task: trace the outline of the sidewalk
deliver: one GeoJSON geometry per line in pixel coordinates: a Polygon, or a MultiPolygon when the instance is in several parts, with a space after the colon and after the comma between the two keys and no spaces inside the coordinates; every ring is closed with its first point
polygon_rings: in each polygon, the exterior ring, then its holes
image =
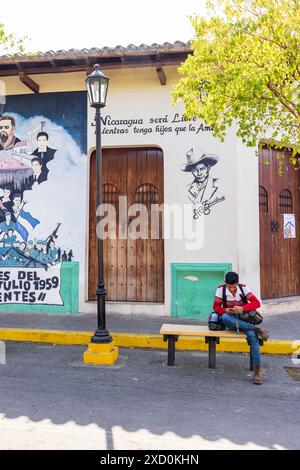
{"type": "MultiPolygon", "coordinates": [[[[166,365],[167,351],[143,349],[120,349],[118,363],[112,367],[103,366],[93,367],[82,364],[81,359],[85,346],[57,346],[11,342],[6,345],[7,359],[5,366],[0,366],[1,393],[0,398],[0,424],[1,428],[0,449],[13,450],[83,450],[143,450],[177,449],[179,454],[189,455],[190,449],[207,450],[299,449],[300,443],[299,429],[300,415],[300,383],[291,379],[284,368],[292,365],[289,356],[264,356],[262,361],[265,373],[264,385],[258,387],[251,384],[252,373],[248,369],[248,357],[240,354],[218,354],[218,366],[215,370],[207,368],[207,353],[180,351],[174,368],[166,365]],[[225,406],[224,397],[232,397],[225,406]]],[[[138,462],[129,469],[133,470],[139,467],[138,462]]],[[[202,455],[198,463],[204,462],[202,455]]],[[[127,466],[121,465],[121,470],[127,466]]]]}
{"type": "MultiPolygon", "coordinates": [[[[96,314],[79,314],[75,315],[35,313],[0,313],[0,340],[13,341],[43,342],[57,344],[88,344],[92,333],[96,328],[96,314]]],[[[188,319],[142,315],[108,314],[107,319],[107,326],[115,341],[117,346],[126,347],[167,348],[159,333],[162,323],[198,324],[207,325],[205,321],[200,322],[193,319],[188,319]]],[[[263,326],[271,331],[270,339],[261,351],[270,354],[292,354],[295,349],[293,342],[300,339],[300,311],[281,314],[266,315],[263,326]]],[[[230,340],[222,340],[218,347],[219,351],[247,352],[249,348],[244,340],[230,342],[230,340]]],[[[188,338],[180,338],[176,346],[179,349],[206,350],[208,346],[200,339],[188,338]]]]}

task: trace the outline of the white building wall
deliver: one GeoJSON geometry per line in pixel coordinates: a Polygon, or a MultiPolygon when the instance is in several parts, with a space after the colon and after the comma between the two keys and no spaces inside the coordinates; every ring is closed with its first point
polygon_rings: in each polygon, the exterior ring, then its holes
{"type": "MultiPolygon", "coordinates": [[[[258,180],[257,159],[254,149],[247,148],[236,138],[234,128],[230,129],[223,144],[208,131],[195,132],[189,129],[189,124],[198,127],[202,122],[177,124],[171,122],[176,113],[182,116],[183,106],[172,107],[170,96],[173,84],[178,80],[176,68],[165,68],[167,79],[167,86],[161,86],[153,68],[118,70],[107,72],[110,78],[107,105],[102,111],[103,118],[109,116],[115,120],[143,119],[143,125],[137,125],[138,128],[151,128],[153,132],[149,134],[134,134],[132,127],[127,134],[102,134],[102,147],[118,147],[159,146],[164,152],[164,199],[166,205],[179,204],[182,208],[185,204],[191,206],[188,196],[187,189],[193,178],[191,173],[183,172],[180,168],[186,161],[186,152],[193,147],[200,147],[207,153],[213,153],[219,155],[219,163],[211,168],[210,177],[219,178],[219,195],[225,195],[225,200],[211,208],[211,213],[194,221],[203,235],[203,244],[199,249],[187,249],[188,240],[184,238],[179,240],[165,239],[165,306],[131,305],[130,311],[149,311],[169,315],[171,299],[171,263],[232,263],[233,269],[240,272],[241,281],[247,282],[258,292],[259,286],[258,189],[258,180]],[[156,125],[150,123],[150,118],[166,117],[168,122],[161,124],[173,128],[173,132],[162,135],[155,131],[156,125]],[[187,131],[176,134],[175,127],[186,127],[187,131]]],[[[88,144],[88,155],[95,147],[94,129],[91,125],[94,118],[94,111],[89,107],[88,144]]],[[[128,305],[111,303],[107,308],[111,311],[128,311],[128,305]]],[[[81,311],[89,311],[95,308],[81,297],[80,302],[81,311]]],[[[85,276],[85,296],[87,292],[87,276],[85,276]]],[[[86,256],[85,265],[85,273],[87,272],[88,260],[86,256]]],[[[117,125],[118,129],[126,129],[126,125],[117,125]]]]}
{"type": "Polygon", "coordinates": [[[244,146],[239,138],[236,140],[237,156],[237,188],[238,210],[238,270],[241,278],[247,282],[258,296],[260,296],[260,283],[259,268],[260,264],[259,253],[259,193],[258,189],[259,183],[258,157],[255,153],[254,149],[244,146]]]}
{"type": "MultiPolygon", "coordinates": [[[[165,239],[165,305],[108,302],[108,311],[135,313],[145,312],[169,315],[171,299],[171,263],[232,263],[233,269],[238,271],[242,282],[247,282],[259,295],[259,217],[258,194],[258,159],[253,149],[247,147],[236,137],[234,128],[230,128],[223,144],[208,131],[196,133],[189,129],[189,123],[171,123],[175,114],[182,116],[183,106],[172,107],[170,95],[173,86],[179,78],[175,67],[165,67],[167,86],[161,86],[154,67],[146,67],[117,70],[103,70],[110,78],[107,105],[102,111],[103,117],[110,115],[113,120],[143,119],[144,123],[142,127],[152,128],[153,132],[149,134],[134,134],[132,127],[127,134],[103,134],[102,139],[103,147],[118,147],[159,146],[164,152],[164,199],[166,205],[178,204],[181,208],[186,204],[191,206],[188,196],[187,187],[193,180],[191,173],[182,172],[180,168],[186,161],[186,151],[195,146],[203,148],[206,153],[216,153],[219,157],[219,163],[211,169],[211,177],[219,178],[220,195],[225,195],[225,200],[212,208],[211,214],[196,221],[200,231],[203,235],[203,244],[200,248],[188,250],[186,244],[190,242],[185,238],[179,240],[165,239]],[[150,118],[166,117],[169,122],[160,124],[172,128],[172,133],[161,134],[155,131],[156,125],[149,123],[150,118]],[[187,130],[176,135],[175,128],[187,126],[187,130]]],[[[77,208],[77,229],[76,250],[80,264],[79,297],[79,312],[96,312],[96,302],[87,302],[88,281],[89,195],[89,157],[95,147],[94,129],[91,125],[95,112],[89,107],[87,159],[81,173],[83,185],[77,188],[77,197],[82,201],[81,208],[77,208]]],[[[62,74],[40,75],[34,76],[40,87],[40,93],[85,90],[85,72],[62,74]]],[[[18,77],[6,77],[5,82],[7,95],[26,94],[33,93],[19,81],[18,77]]],[[[126,129],[121,124],[118,129],[126,129]]],[[[191,125],[199,126],[200,122],[191,125]]]]}

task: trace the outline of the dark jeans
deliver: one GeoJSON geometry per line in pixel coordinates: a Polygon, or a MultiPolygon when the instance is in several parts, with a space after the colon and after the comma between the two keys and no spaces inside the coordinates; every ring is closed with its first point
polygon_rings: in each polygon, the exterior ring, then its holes
{"type": "Polygon", "coordinates": [[[248,335],[247,336],[250,346],[252,357],[253,365],[256,366],[260,365],[260,346],[258,337],[256,332],[252,330],[253,324],[243,321],[239,319],[239,315],[235,315],[233,316],[225,312],[222,316],[222,321],[226,327],[232,330],[237,330],[237,322],[238,320],[239,329],[248,335]]]}

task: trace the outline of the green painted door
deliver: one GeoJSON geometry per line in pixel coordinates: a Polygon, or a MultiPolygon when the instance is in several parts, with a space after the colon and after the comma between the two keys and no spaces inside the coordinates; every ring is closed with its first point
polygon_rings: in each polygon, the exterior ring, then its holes
{"type": "Polygon", "coordinates": [[[200,320],[206,320],[212,309],[214,297],[217,286],[224,282],[224,276],[227,271],[231,269],[231,265],[220,265],[219,267],[215,265],[200,265],[177,265],[173,266],[172,278],[173,286],[172,293],[174,297],[172,300],[172,316],[183,318],[194,318],[200,320]]]}

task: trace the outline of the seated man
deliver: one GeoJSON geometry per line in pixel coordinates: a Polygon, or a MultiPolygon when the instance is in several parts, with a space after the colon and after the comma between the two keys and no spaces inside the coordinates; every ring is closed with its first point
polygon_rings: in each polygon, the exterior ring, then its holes
{"type": "Polygon", "coordinates": [[[224,285],[218,286],[215,297],[213,308],[215,312],[222,316],[222,321],[225,326],[231,330],[235,330],[239,329],[247,334],[248,341],[249,341],[254,369],[253,384],[262,384],[263,380],[260,362],[260,352],[259,337],[266,342],[269,336],[269,332],[261,329],[248,322],[243,321],[239,319],[239,314],[243,312],[247,312],[255,310],[260,307],[260,302],[247,286],[241,283],[242,289],[239,285],[239,275],[234,272],[228,272],[225,277],[225,289],[223,297],[224,285]]]}

